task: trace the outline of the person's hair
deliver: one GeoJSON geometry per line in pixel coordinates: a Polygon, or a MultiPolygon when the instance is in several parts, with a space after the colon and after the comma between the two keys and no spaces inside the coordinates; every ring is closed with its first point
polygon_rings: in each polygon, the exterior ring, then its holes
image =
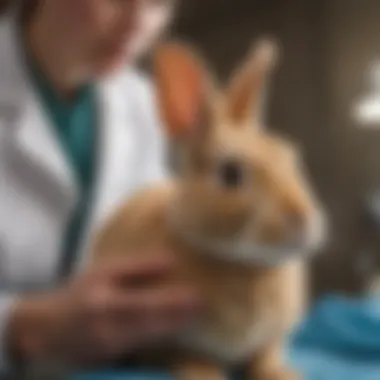
{"type": "MultiPolygon", "coordinates": [[[[25,14],[27,18],[36,7],[38,2],[38,0],[17,0],[21,5],[24,14],[25,14]]],[[[13,6],[16,0],[0,0],[0,16],[4,15],[13,6]]]]}
{"type": "Polygon", "coordinates": [[[10,8],[12,1],[13,0],[0,0],[0,15],[2,15],[10,8]]]}

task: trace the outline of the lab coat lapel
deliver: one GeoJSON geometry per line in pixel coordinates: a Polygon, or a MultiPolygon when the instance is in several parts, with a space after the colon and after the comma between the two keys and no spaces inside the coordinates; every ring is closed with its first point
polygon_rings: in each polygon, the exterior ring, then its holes
{"type": "Polygon", "coordinates": [[[77,269],[82,269],[91,258],[91,249],[94,237],[108,217],[114,213],[118,206],[131,194],[137,181],[138,175],[138,164],[136,150],[138,146],[139,133],[139,126],[135,116],[135,97],[133,84],[130,88],[130,92],[126,91],[125,77],[120,81],[120,77],[115,76],[99,84],[98,89],[99,112],[98,125],[98,149],[97,172],[90,218],[87,232],[84,237],[80,260],[77,269]]]}
{"type": "Polygon", "coordinates": [[[38,101],[31,96],[25,106],[18,124],[17,139],[17,145],[19,152],[29,164],[37,168],[45,173],[47,178],[49,178],[52,185],[66,198],[69,203],[73,203],[77,196],[78,190],[73,171],[67,159],[60,143],[50,123],[42,109],[38,101]]]}
{"type": "Polygon", "coordinates": [[[47,180],[47,186],[50,182],[54,189],[69,203],[74,203],[77,191],[73,174],[58,139],[53,130],[28,77],[26,64],[19,47],[18,33],[14,15],[3,23],[3,27],[0,50],[8,53],[2,59],[0,67],[0,106],[10,110],[11,117],[12,127],[14,146],[18,154],[28,166],[32,170],[42,171],[47,180]]]}

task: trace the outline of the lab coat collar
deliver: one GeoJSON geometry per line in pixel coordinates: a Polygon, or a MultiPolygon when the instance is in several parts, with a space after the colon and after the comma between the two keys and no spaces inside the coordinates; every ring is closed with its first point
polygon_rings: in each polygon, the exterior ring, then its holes
{"type": "MultiPolygon", "coordinates": [[[[0,51],[8,53],[2,57],[0,64],[0,117],[6,117],[10,132],[14,135],[15,147],[25,160],[32,167],[44,172],[49,183],[54,186],[54,190],[62,196],[62,202],[66,201],[68,205],[74,205],[79,192],[73,171],[54,131],[49,124],[50,122],[44,112],[37,95],[27,74],[28,69],[21,50],[18,38],[17,18],[13,10],[3,21],[0,28],[0,51]]],[[[119,110],[126,107],[124,101],[117,95],[120,87],[124,83],[117,74],[107,78],[96,86],[99,108],[98,126],[100,135],[98,148],[99,154],[96,187],[103,186],[103,182],[109,180],[111,175],[121,175],[110,170],[115,164],[115,142],[119,137],[120,125],[119,110]],[[118,104],[122,101],[123,105],[118,104]]],[[[105,192],[104,197],[108,197],[107,188],[96,189],[96,192],[105,192]]],[[[130,136],[129,145],[133,145],[133,136],[130,136]]],[[[107,200],[103,200],[103,204],[107,204],[107,200]]],[[[124,72],[123,78],[127,77],[124,72]]]]}

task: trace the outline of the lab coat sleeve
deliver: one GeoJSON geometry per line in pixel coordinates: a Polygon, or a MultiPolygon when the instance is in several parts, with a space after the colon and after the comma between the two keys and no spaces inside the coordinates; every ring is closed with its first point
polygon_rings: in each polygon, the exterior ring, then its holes
{"type": "Polygon", "coordinates": [[[9,358],[7,354],[8,328],[10,316],[13,311],[14,306],[16,302],[17,297],[11,294],[4,293],[0,293],[0,374],[9,370],[10,366],[9,358]]]}

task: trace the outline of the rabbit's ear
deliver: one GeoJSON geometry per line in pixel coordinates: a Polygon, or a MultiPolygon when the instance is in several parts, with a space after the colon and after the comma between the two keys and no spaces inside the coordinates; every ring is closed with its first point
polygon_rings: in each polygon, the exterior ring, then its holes
{"type": "Polygon", "coordinates": [[[254,45],[250,54],[239,68],[233,77],[227,89],[227,112],[232,121],[239,123],[244,122],[248,120],[252,120],[260,122],[262,117],[262,110],[267,80],[276,63],[277,57],[277,46],[273,41],[267,40],[262,40],[254,45]]]}
{"type": "Polygon", "coordinates": [[[196,55],[192,50],[183,44],[171,42],[173,43],[167,43],[158,48],[155,55],[154,65],[157,88],[157,92],[159,109],[169,136],[175,139],[180,140],[194,134],[196,129],[200,128],[200,119],[204,111],[207,100],[208,74],[205,68],[196,55]]]}

